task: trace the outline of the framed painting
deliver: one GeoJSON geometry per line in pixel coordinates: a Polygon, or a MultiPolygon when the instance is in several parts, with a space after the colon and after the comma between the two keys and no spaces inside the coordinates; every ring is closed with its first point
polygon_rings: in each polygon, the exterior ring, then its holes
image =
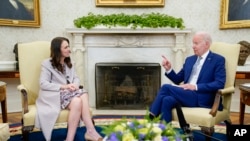
{"type": "Polygon", "coordinates": [[[241,28],[249,28],[250,26],[250,0],[221,0],[221,4],[220,23],[220,29],[224,29],[241,28]]]}
{"type": "Polygon", "coordinates": [[[96,6],[98,7],[102,7],[100,6],[105,7],[164,7],[165,3],[165,0],[96,0],[96,6]]]}
{"type": "Polygon", "coordinates": [[[40,9],[39,5],[40,1],[38,0],[18,0],[14,1],[4,0],[0,0],[0,25],[10,26],[14,26],[33,27],[40,27],[40,9]]]}

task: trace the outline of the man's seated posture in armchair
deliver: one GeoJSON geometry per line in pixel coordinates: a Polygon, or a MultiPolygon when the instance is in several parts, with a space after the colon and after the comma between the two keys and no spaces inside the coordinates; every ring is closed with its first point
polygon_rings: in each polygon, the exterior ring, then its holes
{"type": "MultiPolygon", "coordinates": [[[[185,107],[197,107],[212,108],[213,104],[216,93],[218,89],[223,89],[225,84],[226,78],[225,61],[224,57],[209,50],[212,41],[211,37],[208,33],[204,32],[197,32],[193,37],[193,47],[194,55],[187,57],[184,64],[182,69],[177,73],[172,69],[171,64],[168,59],[164,56],[163,56],[162,66],[166,69],[165,75],[175,84],[164,84],[159,91],[155,99],[150,108],[150,117],[153,118],[159,116],[161,113],[162,117],[161,118],[167,122],[172,122],[172,109],[178,104],[185,107]]],[[[224,109],[220,101],[219,110],[224,109]]]]}

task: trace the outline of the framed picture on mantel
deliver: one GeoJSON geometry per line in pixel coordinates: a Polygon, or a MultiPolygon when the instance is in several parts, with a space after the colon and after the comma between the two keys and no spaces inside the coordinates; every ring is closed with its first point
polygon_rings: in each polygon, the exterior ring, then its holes
{"type": "Polygon", "coordinates": [[[11,0],[0,0],[0,25],[10,26],[14,26],[33,27],[40,27],[40,9],[39,5],[40,1],[38,0],[11,0]]]}
{"type": "Polygon", "coordinates": [[[165,4],[165,0],[96,0],[96,6],[99,7],[164,7],[165,4]]]}
{"type": "Polygon", "coordinates": [[[224,29],[241,28],[249,28],[250,26],[250,0],[221,0],[221,4],[220,23],[220,29],[224,29]]]}

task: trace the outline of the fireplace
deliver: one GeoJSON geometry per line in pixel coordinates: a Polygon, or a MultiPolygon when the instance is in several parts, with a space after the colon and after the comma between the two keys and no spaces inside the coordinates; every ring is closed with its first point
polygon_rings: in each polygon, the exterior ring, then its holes
{"type": "Polygon", "coordinates": [[[159,63],[96,63],[95,67],[96,97],[96,109],[145,109],[150,106],[150,105],[154,99],[161,84],[161,67],[159,63]]]}
{"type": "MultiPolygon", "coordinates": [[[[110,111],[109,107],[118,108],[127,108],[124,111],[134,108],[133,104],[138,105],[138,108],[144,107],[150,103],[150,101],[146,104],[138,103],[138,101],[142,101],[146,96],[142,96],[140,86],[130,87],[116,87],[117,91],[105,90],[109,92],[105,94],[104,86],[105,72],[111,79],[113,74],[104,71],[106,68],[102,65],[109,65],[109,69],[116,66],[122,67],[125,67],[120,65],[132,65],[128,67],[134,68],[133,64],[139,65],[139,64],[146,68],[151,67],[157,67],[162,61],[161,55],[165,55],[172,63],[173,68],[177,71],[182,67],[184,58],[188,54],[191,47],[190,40],[191,42],[191,29],[182,29],[184,30],[163,28],[151,29],[146,28],[134,30],[125,28],[96,28],[89,30],[78,28],[69,28],[65,30],[72,35],[70,39],[71,41],[72,57],[75,64],[77,73],[80,78],[82,84],[89,94],[89,103],[91,108],[95,111],[107,111],[100,109],[101,107],[110,111]],[[123,88],[131,90],[131,93],[136,93],[136,96],[132,94],[126,96],[129,98],[124,98],[123,94],[118,94],[118,90],[123,90],[123,88]],[[96,77],[96,69],[97,65],[104,70],[100,71],[99,68],[97,72],[104,73],[104,76],[100,77],[101,78],[96,77]],[[96,86],[96,79],[100,79],[104,84],[100,85],[96,86]],[[113,96],[116,91],[117,95],[117,98],[113,96]],[[101,96],[98,95],[102,92],[101,96]]],[[[160,67],[160,71],[159,78],[161,80],[156,82],[160,85],[155,87],[150,96],[154,96],[157,93],[155,89],[165,83],[171,83],[164,75],[165,71],[163,67],[160,67]]],[[[129,76],[128,79],[134,79],[129,76]]],[[[141,77],[139,80],[143,80],[141,77]]]]}

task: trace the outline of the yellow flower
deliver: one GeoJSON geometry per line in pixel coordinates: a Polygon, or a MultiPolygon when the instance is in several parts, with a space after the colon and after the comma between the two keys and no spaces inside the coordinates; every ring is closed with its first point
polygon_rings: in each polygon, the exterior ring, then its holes
{"type": "Polygon", "coordinates": [[[122,141],[131,141],[135,139],[132,133],[128,132],[124,133],[124,135],[122,137],[122,141]]]}
{"type": "Polygon", "coordinates": [[[147,128],[140,128],[139,130],[138,128],[138,132],[141,134],[145,134],[144,135],[148,134],[149,129],[147,128]]]}
{"type": "Polygon", "coordinates": [[[148,120],[144,119],[140,119],[138,120],[139,124],[144,125],[148,123],[148,120]]]}
{"type": "Polygon", "coordinates": [[[125,129],[125,127],[121,125],[116,125],[114,129],[115,132],[120,132],[118,131],[123,132],[125,129]]]}

